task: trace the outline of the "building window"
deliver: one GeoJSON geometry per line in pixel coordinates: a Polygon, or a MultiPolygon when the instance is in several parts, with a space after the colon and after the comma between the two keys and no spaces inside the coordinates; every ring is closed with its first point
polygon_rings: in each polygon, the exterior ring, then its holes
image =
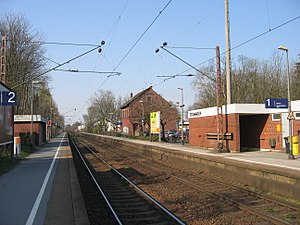
{"type": "Polygon", "coordinates": [[[296,112],[295,114],[295,118],[296,120],[300,120],[300,112],[296,112]]]}
{"type": "Polygon", "coordinates": [[[147,101],[148,103],[152,103],[152,97],[151,96],[147,96],[147,101]]]}
{"type": "Polygon", "coordinates": [[[279,113],[274,113],[276,114],[272,114],[272,121],[280,121],[281,117],[281,114],[279,113]]]}

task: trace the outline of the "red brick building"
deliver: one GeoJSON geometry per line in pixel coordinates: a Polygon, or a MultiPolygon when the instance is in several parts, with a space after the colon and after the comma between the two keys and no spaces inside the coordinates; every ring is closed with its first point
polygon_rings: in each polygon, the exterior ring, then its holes
{"type": "MultiPolygon", "coordinates": [[[[232,152],[237,152],[251,150],[272,150],[285,150],[285,137],[289,136],[289,127],[287,117],[288,116],[287,109],[266,109],[264,104],[230,104],[232,105],[223,106],[223,131],[228,135],[224,135],[224,145],[232,152]]],[[[218,143],[217,136],[217,108],[214,107],[209,108],[194,110],[188,112],[190,132],[190,144],[197,146],[208,148],[216,148],[218,143]]],[[[292,101],[291,107],[295,117],[293,121],[293,136],[297,136],[300,135],[300,100],[296,101],[292,101]]]]}
{"type": "MultiPolygon", "coordinates": [[[[14,118],[14,136],[21,136],[22,141],[29,141],[25,139],[27,139],[30,137],[31,125],[31,115],[15,115],[14,118]]],[[[33,119],[32,128],[34,139],[34,144],[38,146],[41,145],[46,142],[46,119],[43,118],[39,115],[33,115],[33,119]]]]}
{"type": "Polygon", "coordinates": [[[150,112],[161,111],[161,122],[163,130],[175,130],[177,124],[179,120],[179,115],[176,107],[173,107],[171,103],[167,101],[161,96],[153,90],[152,85],[146,89],[131,97],[121,108],[122,132],[126,134],[133,135],[140,135],[144,132],[149,132],[150,116],[150,112]]]}

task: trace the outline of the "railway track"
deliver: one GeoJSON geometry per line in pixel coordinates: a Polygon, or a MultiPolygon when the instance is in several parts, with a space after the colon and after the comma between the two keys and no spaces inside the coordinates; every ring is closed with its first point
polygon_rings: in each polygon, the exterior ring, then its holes
{"type": "MultiPolygon", "coordinates": [[[[223,213],[227,213],[229,217],[233,216],[242,224],[300,224],[300,210],[299,206],[268,196],[254,192],[240,186],[234,185],[232,183],[226,182],[205,173],[193,173],[177,168],[164,161],[154,161],[153,159],[143,155],[139,155],[125,150],[120,151],[116,147],[112,148],[109,146],[95,147],[100,144],[90,143],[103,154],[108,151],[110,159],[111,163],[119,164],[121,169],[122,164],[134,169],[139,172],[133,175],[127,174],[135,178],[135,182],[142,186],[150,193],[156,193],[155,188],[151,189],[145,185],[151,177],[164,177],[165,183],[164,188],[160,183],[160,189],[171,189],[168,185],[175,189],[182,189],[181,196],[187,193],[196,192],[198,195],[207,196],[202,198],[202,204],[206,204],[210,207],[214,208],[213,211],[218,211],[223,213]],[[143,174],[138,178],[137,174],[143,174]]],[[[192,223],[198,220],[189,220],[184,210],[176,209],[172,209],[172,205],[167,207],[178,212],[177,215],[188,223],[192,223]]],[[[163,198],[168,198],[160,193],[158,197],[161,202],[163,198]]],[[[204,217],[196,213],[195,217],[204,217]]],[[[195,209],[201,206],[190,206],[195,209]]],[[[214,224],[223,224],[218,222],[213,223],[214,224]]],[[[182,204],[186,204],[190,201],[186,202],[182,204]]]]}
{"type": "Polygon", "coordinates": [[[132,182],[118,171],[106,162],[105,160],[95,153],[93,149],[86,146],[75,138],[69,136],[71,148],[74,150],[81,160],[88,174],[92,179],[98,193],[102,193],[97,195],[97,198],[101,198],[100,202],[105,203],[106,207],[106,215],[98,215],[104,218],[93,218],[93,222],[90,224],[128,224],[132,225],[139,224],[153,224],[157,225],[164,224],[185,224],[169,211],[150,196],[139,188],[132,182]]]}

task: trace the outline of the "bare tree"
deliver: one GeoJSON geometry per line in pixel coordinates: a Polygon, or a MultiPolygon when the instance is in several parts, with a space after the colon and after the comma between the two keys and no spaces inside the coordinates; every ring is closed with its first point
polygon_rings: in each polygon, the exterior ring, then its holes
{"type": "Polygon", "coordinates": [[[116,98],[114,94],[110,91],[100,90],[92,100],[89,108],[87,117],[89,120],[90,125],[93,125],[90,123],[97,123],[101,131],[106,131],[108,127],[108,122],[112,122],[113,116],[116,115],[120,115],[120,110],[118,107],[116,98]]]}
{"type": "Polygon", "coordinates": [[[291,81],[292,85],[291,84],[292,95],[292,99],[295,100],[299,100],[300,98],[300,62],[296,62],[298,63],[295,63],[295,66],[292,71],[291,81]]]}
{"type": "MultiPolygon", "coordinates": [[[[32,82],[30,80],[42,73],[45,69],[45,60],[43,56],[44,52],[45,52],[40,40],[42,39],[40,34],[32,29],[28,21],[22,15],[6,14],[0,21],[0,30],[1,34],[6,36],[7,40],[7,59],[6,82],[8,86],[13,88],[16,87],[14,91],[17,93],[17,105],[15,108],[15,114],[25,114],[30,112],[30,106],[31,86],[32,82]]],[[[45,83],[48,80],[48,76],[42,76],[35,80],[45,83]]]]}
{"type": "MultiPolygon", "coordinates": [[[[279,55],[274,53],[270,60],[264,60],[254,59],[244,56],[239,56],[236,64],[233,64],[232,71],[232,102],[237,103],[255,103],[259,104],[263,103],[265,98],[283,98],[287,97],[287,81],[285,69],[286,68],[285,61],[279,55]]],[[[197,91],[197,100],[190,109],[209,107],[216,105],[215,82],[204,77],[200,73],[193,82],[194,87],[197,91]]],[[[293,67],[290,72],[291,80],[292,99],[295,100],[300,97],[300,82],[299,67],[293,67]]],[[[213,65],[200,69],[203,71],[214,73],[213,65]]],[[[224,89],[224,81],[225,77],[222,71],[223,91],[224,89]]],[[[224,99],[225,101],[225,94],[224,99]]]]}

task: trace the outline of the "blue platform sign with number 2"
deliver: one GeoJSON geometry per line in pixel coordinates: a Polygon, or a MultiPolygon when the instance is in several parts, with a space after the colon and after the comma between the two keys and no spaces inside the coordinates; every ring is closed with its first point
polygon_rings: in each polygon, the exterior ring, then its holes
{"type": "Polygon", "coordinates": [[[16,93],[11,91],[5,91],[1,92],[1,105],[4,106],[12,106],[16,105],[16,93]]]}

